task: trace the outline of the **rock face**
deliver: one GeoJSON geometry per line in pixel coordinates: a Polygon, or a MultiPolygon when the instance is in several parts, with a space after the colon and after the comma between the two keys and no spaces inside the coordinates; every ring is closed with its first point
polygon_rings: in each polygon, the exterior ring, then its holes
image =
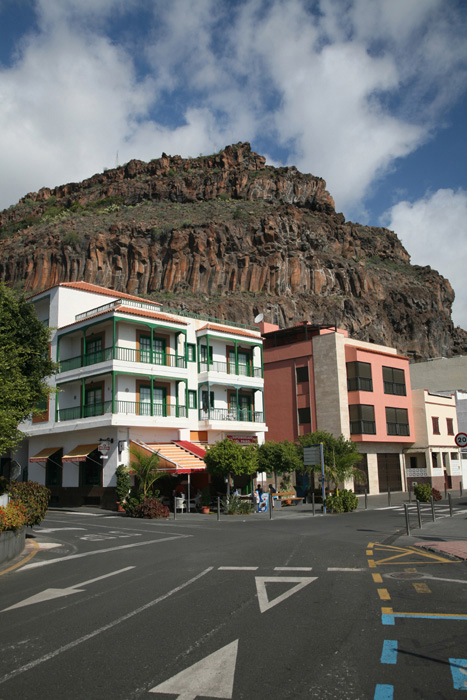
{"type": "Polygon", "coordinates": [[[454,294],[449,282],[429,267],[411,266],[409,256],[393,231],[346,222],[343,215],[335,212],[334,203],[321,178],[299,172],[294,168],[267,167],[263,157],[252,152],[248,143],[239,143],[211,156],[189,159],[165,156],[146,164],[136,160],[83,181],[29,194],[16,205],[0,213],[0,280],[11,286],[21,286],[30,294],[60,282],[82,280],[158,300],[173,308],[251,324],[261,311],[266,321],[285,326],[306,320],[316,323],[336,323],[360,339],[390,345],[416,359],[467,353],[467,332],[454,328],[450,317],[454,294]]]}

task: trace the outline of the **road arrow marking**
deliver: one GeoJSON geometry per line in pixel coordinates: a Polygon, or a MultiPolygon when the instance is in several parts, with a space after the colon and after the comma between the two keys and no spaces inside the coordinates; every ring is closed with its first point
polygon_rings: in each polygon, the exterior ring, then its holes
{"type": "Polygon", "coordinates": [[[164,693],[178,695],[178,700],[194,700],[198,696],[214,698],[222,698],[231,700],[233,692],[233,686],[238,646],[238,639],[215,652],[169,679],[151,689],[150,693],[164,693]]]}
{"type": "Polygon", "coordinates": [[[261,613],[265,612],[279,603],[280,603],[309,584],[317,579],[317,577],[279,577],[255,577],[259,605],[261,613]],[[266,583],[295,583],[296,585],[272,600],[269,600],[266,589],[266,583]]]}
{"type": "Polygon", "coordinates": [[[56,588],[49,588],[22,601],[1,611],[2,612],[49,600],[74,594],[75,593],[83,592],[83,587],[93,583],[124,572],[136,567],[130,566],[120,570],[95,578],[86,581],[67,588],[60,589],[56,588]]]}

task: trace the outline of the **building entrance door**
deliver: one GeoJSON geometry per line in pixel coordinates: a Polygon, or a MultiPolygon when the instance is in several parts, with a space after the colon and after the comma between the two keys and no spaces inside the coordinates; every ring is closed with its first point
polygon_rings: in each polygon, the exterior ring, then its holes
{"type": "Polygon", "coordinates": [[[399,454],[394,454],[386,453],[377,455],[378,469],[379,491],[382,492],[387,492],[389,487],[393,491],[403,491],[401,475],[400,458],[399,454]]]}

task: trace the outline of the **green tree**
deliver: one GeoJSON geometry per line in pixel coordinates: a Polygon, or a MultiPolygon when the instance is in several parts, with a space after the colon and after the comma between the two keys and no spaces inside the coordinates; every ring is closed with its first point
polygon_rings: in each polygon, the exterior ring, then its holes
{"type": "Polygon", "coordinates": [[[230,485],[231,475],[247,475],[255,473],[258,469],[258,458],[257,447],[253,445],[243,446],[226,438],[224,440],[217,442],[208,449],[204,459],[208,473],[214,476],[228,477],[229,492],[230,494],[230,485]]]}
{"type": "MultiPolygon", "coordinates": [[[[325,477],[335,485],[336,493],[339,493],[338,486],[346,480],[352,478],[358,483],[365,483],[366,479],[366,475],[356,467],[362,456],[358,451],[355,443],[341,435],[337,438],[327,431],[322,430],[299,437],[301,447],[304,447],[323,443],[323,449],[325,477]]],[[[311,466],[311,471],[321,472],[321,464],[311,466]]]]}
{"type": "Polygon", "coordinates": [[[38,320],[32,304],[27,303],[23,294],[18,294],[0,283],[0,455],[12,449],[19,443],[24,436],[18,428],[19,424],[26,419],[31,413],[40,411],[39,406],[47,401],[49,394],[53,391],[46,381],[54,372],[56,367],[49,356],[50,331],[38,320]]]}
{"type": "Polygon", "coordinates": [[[295,471],[301,471],[303,468],[303,459],[301,446],[285,440],[281,442],[267,441],[258,447],[258,467],[260,471],[279,473],[288,474],[295,471]]]}
{"type": "Polygon", "coordinates": [[[155,482],[166,476],[166,472],[158,469],[159,461],[159,455],[155,453],[148,453],[136,446],[131,445],[129,450],[131,455],[130,462],[130,466],[131,472],[135,475],[137,491],[145,498],[151,490],[155,482]]]}

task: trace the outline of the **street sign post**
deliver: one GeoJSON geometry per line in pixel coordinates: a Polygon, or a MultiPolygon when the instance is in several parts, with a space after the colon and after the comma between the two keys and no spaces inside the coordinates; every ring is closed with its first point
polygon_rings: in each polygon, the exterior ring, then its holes
{"type": "Polygon", "coordinates": [[[325,487],[324,464],[324,458],[323,443],[320,443],[303,448],[304,466],[321,466],[321,475],[319,479],[322,483],[323,512],[324,514],[326,513],[325,500],[325,487]]]}

